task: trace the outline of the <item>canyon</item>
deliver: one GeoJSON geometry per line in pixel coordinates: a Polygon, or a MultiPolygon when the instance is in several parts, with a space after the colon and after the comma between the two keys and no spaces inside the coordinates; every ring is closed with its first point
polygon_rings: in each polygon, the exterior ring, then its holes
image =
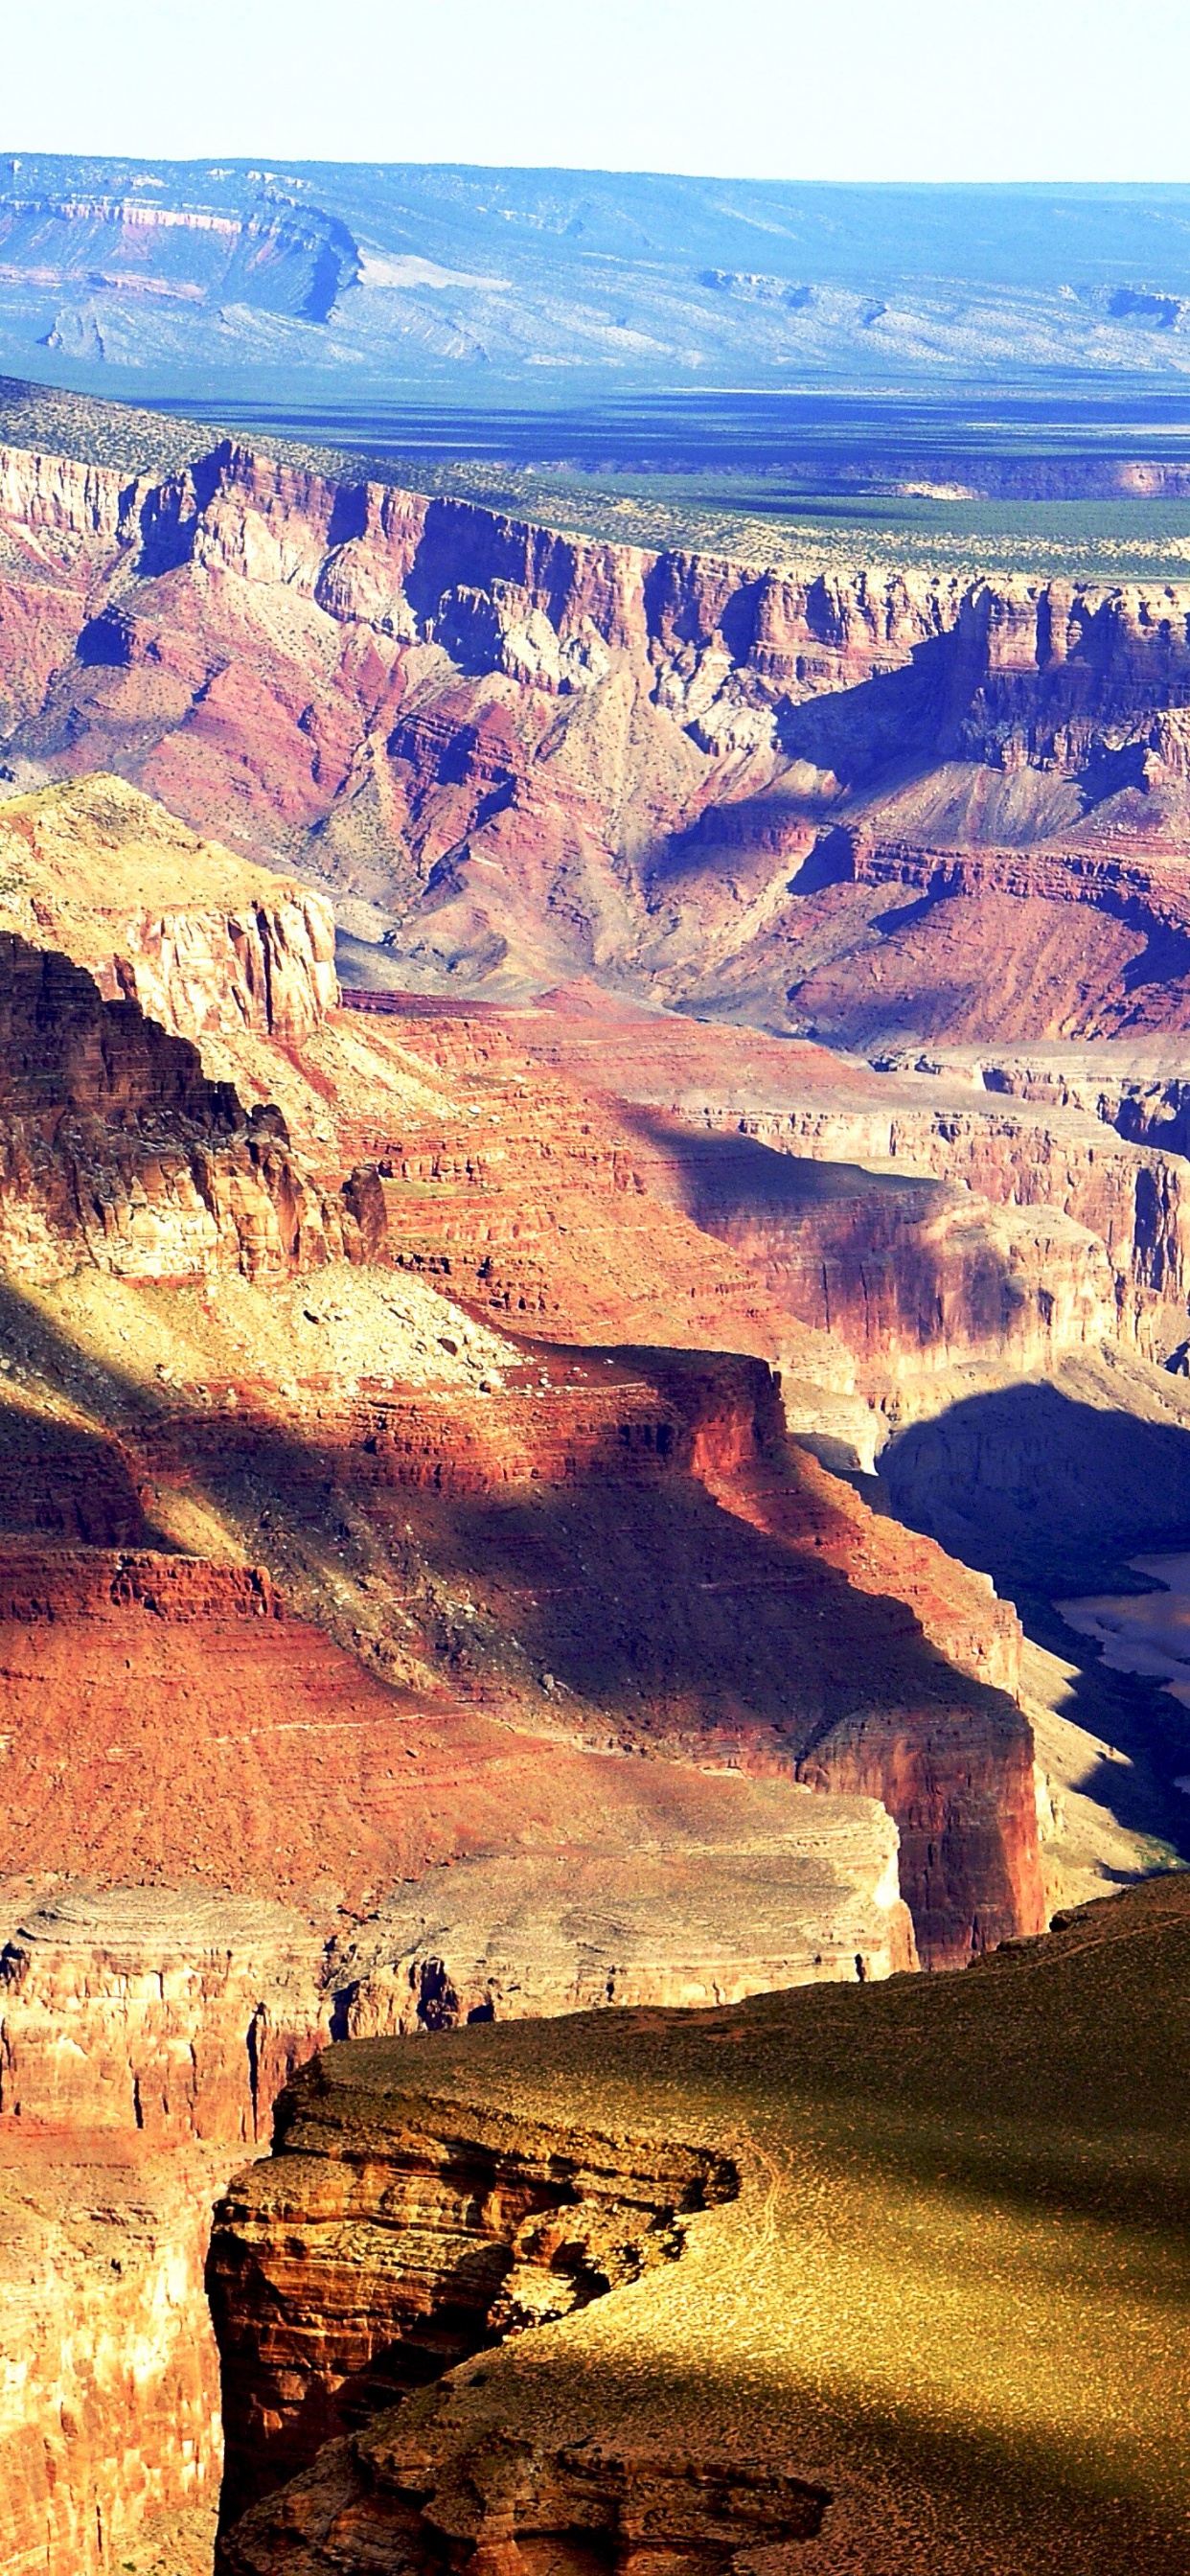
{"type": "Polygon", "coordinates": [[[331,894],[339,906],[346,980],[517,997],[579,973],[658,1002],[868,1049],[905,1042],[1109,1039],[1184,1026],[1187,924],[1178,864],[1187,826],[1188,585],[1108,585],[869,566],[833,573],[611,544],[525,524],[469,501],[425,496],[275,442],[251,446],[134,412],[120,417],[119,465],[104,409],[46,396],[32,410],[17,386],[0,410],[0,592],[6,628],[0,739],[17,785],[113,770],[159,798],[189,825],[331,894]],[[64,453],[21,446],[34,422],[64,453]]]}
{"type": "MultiPolygon", "coordinates": [[[[221,2567],[452,2564],[747,2566],[840,2528],[837,2437],[812,2408],[764,2452],[701,2433],[668,2343],[665,2448],[645,2363],[630,2439],[566,2380],[640,2294],[685,2335],[706,2250],[742,2208],[757,2262],[757,2175],[797,2161],[768,2109],[644,2128],[649,2050],[720,2049],[725,2066],[804,2045],[962,2049],[1004,1999],[1116,1976],[1115,1920],[1159,1953],[1181,1937],[1184,1711],[1101,1662],[1054,1605],[1182,1537],[1190,1509],[1190,1235],[1179,1053],[1186,598],[863,574],[841,589],[797,572],[602,545],[129,413],[117,464],[63,399],[61,452],[0,452],[0,2142],[13,2291],[5,2310],[6,2567],[95,2576],[144,2544],[202,2566],[226,2440],[221,2567]],[[495,2387],[545,2391],[540,2438],[466,2412],[504,2338],[495,2387]],[[1153,1883],[1045,1938],[1050,1919],[1155,1871],[1153,1883]]],[[[1033,2533],[1013,2569],[1105,2565],[1072,2469],[1068,2560],[1033,2533]]],[[[1172,2568],[1164,2502],[1146,2487],[1137,2540],[1172,2568]]],[[[864,2197],[830,2156],[806,2189],[864,2197]]]]}

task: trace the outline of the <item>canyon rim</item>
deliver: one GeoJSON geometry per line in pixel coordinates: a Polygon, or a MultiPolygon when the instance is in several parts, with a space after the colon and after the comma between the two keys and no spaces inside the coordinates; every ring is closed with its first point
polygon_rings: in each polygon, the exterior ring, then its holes
{"type": "MultiPolygon", "coordinates": [[[[952,526],[954,401],[895,433],[852,410],[818,517],[762,515],[738,457],[714,506],[662,458],[622,491],[566,443],[426,469],[340,411],[309,434],[335,368],[380,381],[393,342],[512,381],[527,355],[698,330],[699,364],[951,367],[978,336],[988,382],[1027,320],[1030,356],[1176,370],[1188,304],[1173,268],[1122,286],[1089,215],[1069,296],[1030,271],[881,306],[858,214],[848,275],[763,273],[738,250],[745,211],[675,185],[650,258],[619,243],[615,322],[586,306],[606,194],[545,188],[505,172],[506,288],[470,181],[334,181],[45,160],[0,186],[0,347],[30,371],[0,382],[0,2559],[4,2576],[893,2576],[1175,2576],[1190,2552],[1186,2305],[1190,1682],[1180,1595],[1190,1530],[1190,606],[1178,438],[1135,423],[1111,456],[1071,411],[1047,452],[973,430],[952,526]],[[241,376],[227,418],[190,416],[179,393],[218,349],[241,376]],[[847,477],[886,512],[884,548],[847,532],[847,477]],[[1106,514],[1066,549],[1028,510],[1085,508],[1106,514]]],[[[1142,192],[1134,238],[1166,242],[1142,192]]]]}

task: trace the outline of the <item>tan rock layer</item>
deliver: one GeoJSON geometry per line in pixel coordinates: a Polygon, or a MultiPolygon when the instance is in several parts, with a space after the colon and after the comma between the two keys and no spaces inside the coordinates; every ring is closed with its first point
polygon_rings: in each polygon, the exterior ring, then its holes
{"type": "Polygon", "coordinates": [[[217,2213],[207,2274],[221,2362],[228,2447],[220,2514],[224,2528],[304,2464],[316,2448],[485,2346],[563,2315],[682,2252],[682,2216],[730,2198],[737,2186],[730,2159],[695,2147],[637,2148],[569,2128],[526,2138],[497,2116],[436,2124],[411,2102],[408,2118],[351,2135],[322,2118],[317,2076],[278,2104],[274,2156],[238,2177],[217,2213]]]}
{"type": "Polygon", "coordinates": [[[0,2459],[0,2565],[12,2576],[107,2576],[146,2517],[215,2500],[222,2462],[218,2364],[202,2287],[212,2201],[227,2178],[229,2151],[172,2144],[73,2125],[65,2131],[5,2123],[0,2145],[0,2459]]]}

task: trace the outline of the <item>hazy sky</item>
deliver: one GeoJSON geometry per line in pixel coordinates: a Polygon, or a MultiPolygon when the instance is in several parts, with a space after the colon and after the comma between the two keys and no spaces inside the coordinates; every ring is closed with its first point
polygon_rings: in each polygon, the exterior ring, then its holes
{"type": "Polygon", "coordinates": [[[1190,179],[1190,0],[818,0],[98,0],[0,0],[0,149],[196,156],[452,160],[674,170],[777,177],[1190,179]]]}

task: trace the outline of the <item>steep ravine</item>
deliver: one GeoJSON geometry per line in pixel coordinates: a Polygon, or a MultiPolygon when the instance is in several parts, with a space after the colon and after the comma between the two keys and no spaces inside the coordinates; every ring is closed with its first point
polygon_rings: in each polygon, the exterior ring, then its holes
{"type": "MultiPolygon", "coordinates": [[[[536,1065],[528,1043],[550,1014],[344,1013],[327,994],[325,914],[251,894],[252,939],[236,944],[241,894],[201,885],[226,864],[129,791],[92,782],[9,807],[28,908],[0,938],[0,1228],[11,1278],[0,1307],[0,1676],[7,1910],[0,2069],[7,2146],[105,2123],[125,2178],[41,2212],[30,2279],[60,2274],[105,2355],[145,2334],[145,2399],[114,2364],[80,2409],[67,2383],[80,2357],[46,2299],[23,2396],[39,2467],[19,2488],[15,2564],[89,2576],[143,2508],[209,2490],[217,2448],[208,2345],[192,2325],[208,2190],[176,2218],[159,2155],[225,2164],[265,2136],[271,2095],[327,2036],[567,2015],[585,2004],[712,2007],[803,1980],[876,1988],[915,1963],[950,1966],[1044,1921],[1032,1739],[1020,1702],[1020,1625],[987,1583],[869,1507],[790,1437],[773,1358],[849,1378],[847,1349],[781,1307],[749,1261],[673,1204],[673,1169],[610,1101],[536,1065]],[[77,889],[91,842],[138,852],[117,904],[87,907],[77,889]],[[148,880],[182,860],[194,871],[194,939],[148,880]]],[[[564,2170],[565,2104],[540,2174],[420,2144],[384,2187],[416,2225],[431,2188],[427,2291],[391,2370],[435,2367],[521,2322],[648,2265],[695,2183],[641,2166],[564,2170]],[[436,2289],[443,2231],[459,2242],[436,2289]]],[[[382,2348],[352,2356],[347,2311],[306,2318],[300,2291],[251,2417],[334,2426],[393,2377],[382,2348]]],[[[685,2508],[721,2476],[695,2453],[659,2503],[654,2469],[596,2476],[547,2460],[569,2513],[621,2536],[658,2512],[675,2549],[685,2508]]],[[[815,2508],[796,2481],[753,2471],[714,2511],[780,2538],[815,2508]]],[[[317,2243],[333,2272],[349,2230],[391,2280],[367,2173],[317,2243]]],[[[697,2504],[691,2548],[717,2550],[697,2504]]]]}
{"type": "Polygon", "coordinates": [[[901,1036],[1099,1035],[1186,1023],[1190,916],[1176,870],[1187,822],[1187,586],[1124,587],[858,565],[828,576],[794,560],[763,568],[681,550],[658,554],[528,524],[479,505],[297,466],[201,432],[184,467],[139,476],[13,445],[0,447],[0,747],[16,784],[112,769],[257,857],[300,868],[340,902],[342,927],[367,978],[515,996],[581,970],[648,993],[850,1043],[901,1036]]]}

